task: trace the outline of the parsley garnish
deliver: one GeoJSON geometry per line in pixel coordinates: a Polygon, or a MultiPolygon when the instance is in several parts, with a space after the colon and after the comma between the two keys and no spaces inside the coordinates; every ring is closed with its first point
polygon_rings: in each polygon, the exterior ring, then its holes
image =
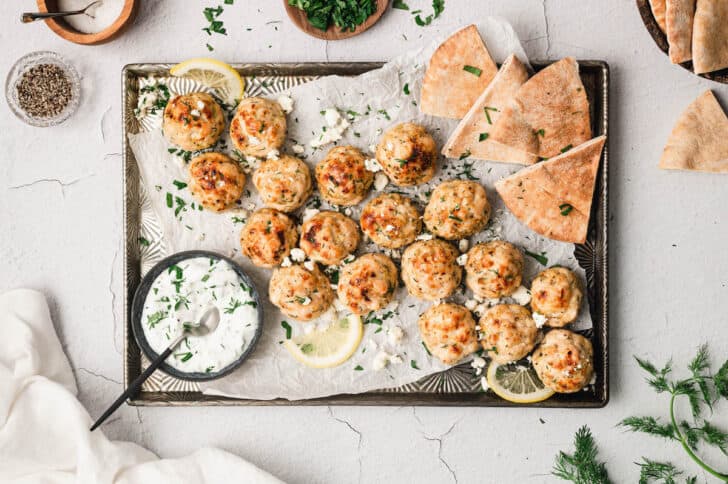
{"type": "Polygon", "coordinates": [[[411,360],[410,362],[410,366],[414,369],[419,370],[420,368],[418,366],[416,361],[415,360],[411,360]]]}
{"type": "Polygon", "coordinates": [[[354,369],[356,371],[363,371],[363,367],[361,365],[357,365],[354,369]]]}
{"type": "Polygon", "coordinates": [[[529,256],[538,261],[541,265],[546,266],[547,266],[548,262],[548,259],[545,252],[540,253],[542,254],[538,254],[528,251],[529,250],[524,250],[525,254],[529,256]]]}
{"type": "Polygon", "coordinates": [[[538,136],[544,137],[545,135],[545,131],[544,129],[540,129],[534,132],[538,136]]]}
{"type": "Polygon", "coordinates": [[[484,113],[486,117],[488,124],[492,125],[493,124],[489,112],[490,111],[498,112],[499,111],[497,108],[485,106],[484,109],[484,113]]]}
{"type": "Polygon", "coordinates": [[[339,27],[342,32],[353,31],[360,25],[366,21],[366,19],[376,11],[376,0],[338,0],[334,2],[326,0],[288,0],[288,4],[304,11],[310,24],[317,29],[325,31],[332,25],[339,27]]]}
{"type": "Polygon", "coordinates": [[[176,358],[180,358],[181,355],[181,357],[180,361],[182,362],[186,362],[187,361],[193,357],[193,353],[189,352],[185,352],[183,353],[177,353],[174,355],[176,358]]]}
{"type": "Polygon", "coordinates": [[[180,180],[174,180],[173,183],[178,190],[180,190],[186,187],[187,187],[187,183],[179,181],[180,180]]]}
{"type": "Polygon", "coordinates": [[[562,152],[560,153],[565,153],[571,149],[572,149],[573,145],[571,143],[560,150],[562,152]]]}
{"type": "Polygon", "coordinates": [[[562,203],[564,204],[559,205],[560,212],[562,216],[567,216],[572,211],[574,207],[571,205],[567,203],[562,203]]]}
{"type": "Polygon", "coordinates": [[[290,339],[292,335],[292,328],[288,322],[284,320],[285,321],[281,321],[281,325],[284,329],[286,333],[286,339],[290,339]]]}
{"type": "Polygon", "coordinates": [[[471,156],[471,152],[470,149],[469,149],[459,155],[459,160],[462,160],[471,156]]]}
{"type": "Polygon", "coordinates": [[[410,94],[409,85],[410,84],[406,83],[405,84],[403,88],[403,91],[405,95],[409,95],[410,94]]]}
{"type": "Polygon", "coordinates": [[[404,1],[400,0],[394,0],[392,6],[394,9],[409,10],[409,7],[404,1]]]}
{"type": "Polygon", "coordinates": [[[489,133],[485,132],[481,133],[480,132],[479,138],[479,142],[481,142],[487,140],[489,137],[489,133]]]}
{"type": "Polygon", "coordinates": [[[476,67],[468,65],[463,66],[463,70],[472,74],[478,77],[480,77],[482,73],[482,70],[476,67]]]}
{"type": "Polygon", "coordinates": [[[232,298],[230,299],[229,305],[224,311],[225,314],[233,314],[236,309],[244,305],[243,304],[240,300],[239,300],[232,298]]]}
{"type": "Polygon", "coordinates": [[[150,329],[155,327],[159,322],[167,317],[167,312],[161,310],[147,316],[147,323],[150,329]]]}

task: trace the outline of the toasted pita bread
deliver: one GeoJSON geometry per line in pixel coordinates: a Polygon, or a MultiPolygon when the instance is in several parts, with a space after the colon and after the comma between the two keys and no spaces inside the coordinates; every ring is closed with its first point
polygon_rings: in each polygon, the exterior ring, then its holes
{"type": "Polygon", "coordinates": [[[423,113],[446,118],[461,119],[494,77],[498,69],[487,50],[475,25],[470,25],[452,35],[439,46],[432,56],[424,76],[421,95],[420,109],[423,113]]]}
{"type": "Polygon", "coordinates": [[[503,64],[497,74],[488,86],[478,98],[450,136],[442,151],[445,156],[453,158],[459,157],[465,153],[469,153],[470,158],[485,160],[529,164],[539,161],[536,156],[501,144],[488,139],[491,129],[522,84],[528,79],[528,72],[523,64],[515,55],[511,55],[503,64]]]}
{"type": "Polygon", "coordinates": [[[719,173],[728,173],[728,119],[712,92],[708,90],[691,103],[678,120],[669,137],[658,166],[662,169],[689,170],[719,173]]]}
{"type": "Polygon", "coordinates": [[[595,183],[602,151],[606,137],[600,136],[547,161],[539,163],[519,171],[509,177],[496,182],[495,187],[508,208],[518,219],[534,231],[551,239],[575,243],[583,243],[586,239],[595,183]]]}
{"type": "Polygon", "coordinates": [[[692,42],[692,34],[696,0],[666,0],[666,16],[667,38],[669,45],[669,55],[671,62],[677,64],[691,60],[692,56],[691,48],[692,42]]]}
{"type": "Polygon", "coordinates": [[[654,17],[660,28],[663,32],[667,32],[666,21],[666,0],[649,0],[652,12],[654,17]]]}
{"type": "Polygon", "coordinates": [[[577,146],[590,139],[591,135],[589,106],[584,87],[579,76],[577,62],[572,57],[567,57],[543,69],[522,85],[510,104],[503,112],[491,131],[489,139],[542,158],[548,158],[559,154],[561,150],[569,146],[577,146]]]}
{"type": "Polygon", "coordinates": [[[697,0],[696,9],[693,27],[692,48],[693,65],[695,73],[711,72],[728,67],[728,0],[697,0]]]}

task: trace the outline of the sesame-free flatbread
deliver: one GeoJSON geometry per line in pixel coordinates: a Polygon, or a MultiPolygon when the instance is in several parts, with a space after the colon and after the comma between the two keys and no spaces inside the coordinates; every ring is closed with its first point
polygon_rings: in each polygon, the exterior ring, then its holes
{"type": "Polygon", "coordinates": [[[574,243],[583,243],[586,239],[595,183],[602,151],[606,137],[600,136],[549,160],[527,167],[506,178],[496,182],[495,187],[507,207],[520,221],[539,234],[552,239],[574,243]]]}
{"type": "Polygon", "coordinates": [[[432,56],[424,76],[421,94],[420,108],[423,113],[446,118],[461,119],[495,76],[498,69],[491,57],[475,25],[471,25],[460,30],[444,41],[437,49],[432,56]]]}
{"type": "Polygon", "coordinates": [[[672,63],[677,64],[691,60],[692,56],[692,40],[693,24],[696,0],[666,0],[666,16],[667,38],[669,45],[669,57],[672,63]]]}
{"type": "Polygon", "coordinates": [[[574,58],[567,57],[543,69],[522,85],[509,105],[502,113],[490,134],[489,139],[518,150],[533,154],[541,158],[549,158],[570,147],[578,146],[591,138],[589,105],[584,87],[579,76],[578,64],[574,58]]]}
{"type": "Polygon", "coordinates": [[[525,66],[514,54],[507,58],[494,78],[488,86],[478,98],[450,136],[442,151],[445,156],[452,158],[458,158],[465,154],[474,159],[515,163],[526,164],[531,164],[539,160],[537,156],[493,141],[489,139],[491,130],[499,118],[501,113],[512,99],[518,90],[528,80],[528,72],[525,66]]]}
{"type": "Polygon", "coordinates": [[[728,0],[697,0],[693,27],[692,48],[693,65],[695,73],[699,74],[714,71],[728,67],[728,0]]]}
{"type": "Polygon", "coordinates": [[[659,163],[660,169],[688,170],[718,173],[728,173],[728,118],[712,92],[708,90],[691,103],[679,118],[670,135],[659,163]]]}
{"type": "Polygon", "coordinates": [[[649,0],[649,1],[653,15],[660,28],[663,32],[667,32],[666,21],[666,0],[649,0]]]}

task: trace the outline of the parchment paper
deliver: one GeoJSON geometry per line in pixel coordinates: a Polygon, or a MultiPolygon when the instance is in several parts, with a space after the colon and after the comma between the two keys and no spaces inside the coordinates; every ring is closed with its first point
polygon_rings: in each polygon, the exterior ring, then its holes
{"type": "MultiPolygon", "coordinates": [[[[159,115],[140,120],[145,132],[129,135],[129,141],[139,165],[143,181],[162,226],[165,246],[170,253],[190,249],[207,249],[230,255],[246,269],[253,279],[264,301],[265,323],[263,334],[253,355],[242,367],[228,376],[202,385],[204,393],[256,399],[305,399],[345,393],[357,393],[403,385],[448,368],[428,354],[421,343],[417,322],[419,315],[432,304],[410,297],[402,286],[398,289],[396,303],[379,312],[379,316],[393,312],[381,325],[367,324],[361,345],[352,358],[339,367],[328,369],[311,369],[295,361],[280,343],[286,337],[281,320],[290,321],[296,335],[305,325],[291,321],[268,302],[267,291],[270,270],[257,268],[240,255],[238,238],[245,213],[216,214],[191,208],[194,200],[186,189],[177,189],[173,182],[188,180],[184,159],[168,151],[173,147],[162,137],[159,115]],[[372,370],[374,357],[382,350],[402,358],[402,363],[388,365],[383,371],[372,370]],[[388,336],[388,328],[400,326],[406,334],[400,344],[394,344],[388,336]],[[172,208],[168,207],[168,192],[172,197],[172,208]]],[[[349,116],[351,124],[339,144],[353,144],[372,157],[370,146],[375,145],[383,131],[399,122],[412,121],[424,125],[433,135],[439,146],[444,144],[457,121],[422,115],[418,107],[422,79],[429,58],[444,36],[425,48],[403,54],[379,69],[353,78],[329,76],[287,90],[294,102],[293,112],[288,115],[289,138],[282,152],[292,153],[293,144],[305,145],[303,157],[312,168],[333,145],[314,150],[308,145],[325,124],[321,111],[335,106],[343,115],[349,110],[358,114],[349,116]],[[403,92],[406,83],[410,94],[403,92]]],[[[441,158],[436,178],[426,185],[402,190],[390,184],[383,190],[408,193],[424,207],[427,193],[443,179],[463,178],[468,170],[486,186],[493,211],[491,224],[470,242],[499,238],[510,241],[525,250],[548,256],[548,266],[558,264],[571,268],[585,282],[585,274],[573,256],[574,246],[540,237],[516,220],[504,207],[493,186],[495,181],[520,169],[520,165],[474,162],[441,158]]],[[[501,18],[485,18],[478,27],[494,59],[500,63],[512,52],[527,63],[526,56],[512,27],[501,18]]],[[[532,278],[544,267],[531,257],[525,257],[524,284],[528,287],[532,278]]],[[[159,79],[168,84],[172,94],[200,90],[200,86],[169,79],[159,79]]],[[[242,208],[251,210],[261,205],[252,183],[248,181],[249,195],[242,200],[242,208]]],[[[592,326],[585,300],[580,317],[573,329],[585,329],[592,326]]],[[[366,240],[360,248],[359,253],[381,250],[366,240]]],[[[463,303],[473,295],[462,291],[451,299],[463,303]]],[[[357,221],[363,203],[347,214],[357,221]]],[[[216,149],[228,152],[229,141],[223,140],[216,149]]],[[[396,261],[401,253],[388,251],[396,261]]],[[[254,79],[248,89],[256,87],[254,79]]],[[[323,202],[321,209],[330,208],[323,202]]]]}

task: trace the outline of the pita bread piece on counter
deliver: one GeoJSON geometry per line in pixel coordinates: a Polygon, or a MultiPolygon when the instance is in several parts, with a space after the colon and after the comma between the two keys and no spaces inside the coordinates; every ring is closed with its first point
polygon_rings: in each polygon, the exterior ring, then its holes
{"type": "Polygon", "coordinates": [[[649,0],[649,1],[653,15],[660,28],[663,32],[667,32],[666,21],[666,0],[649,0]]]}
{"type": "Polygon", "coordinates": [[[574,243],[585,243],[597,173],[606,136],[600,136],[549,160],[531,166],[495,183],[495,187],[508,208],[522,223],[541,235],[556,240],[574,243]]]}
{"type": "Polygon", "coordinates": [[[510,102],[518,90],[528,80],[528,71],[520,60],[513,54],[503,64],[493,80],[478,98],[450,136],[442,151],[445,156],[452,158],[458,158],[465,154],[474,159],[528,164],[532,164],[539,160],[537,156],[490,140],[490,131],[499,118],[501,113],[510,102]]]}
{"type": "Polygon", "coordinates": [[[667,38],[669,45],[669,57],[672,63],[676,64],[685,62],[692,59],[692,52],[691,48],[692,42],[693,23],[695,11],[695,6],[696,0],[666,0],[666,16],[667,38]]]}
{"type": "Polygon", "coordinates": [[[432,56],[424,76],[421,95],[420,108],[423,113],[446,118],[461,119],[495,76],[498,69],[491,57],[475,25],[471,25],[460,30],[444,41],[437,49],[432,56]]]}
{"type": "Polygon", "coordinates": [[[693,27],[692,48],[693,66],[696,74],[711,72],[728,67],[728,0],[697,0],[696,9],[693,27]]]}
{"type": "Polygon", "coordinates": [[[718,173],[728,173],[728,118],[712,92],[708,90],[691,103],[678,120],[669,137],[659,164],[660,169],[688,170],[718,173]]]}
{"type": "Polygon", "coordinates": [[[591,131],[589,105],[584,87],[579,76],[578,64],[574,58],[567,57],[544,68],[522,85],[509,105],[502,113],[491,131],[489,139],[542,158],[549,158],[557,155],[569,148],[580,145],[591,138],[591,131]]]}

